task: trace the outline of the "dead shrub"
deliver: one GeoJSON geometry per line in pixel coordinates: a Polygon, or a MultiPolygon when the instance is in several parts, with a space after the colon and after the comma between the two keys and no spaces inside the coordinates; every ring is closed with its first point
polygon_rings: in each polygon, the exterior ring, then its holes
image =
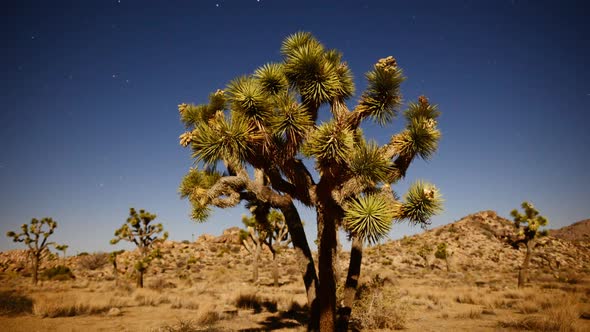
{"type": "Polygon", "coordinates": [[[353,305],[351,324],[356,326],[361,329],[392,329],[397,330],[405,328],[407,313],[399,304],[399,295],[393,287],[384,287],[385,280],[377,275],[370,282],[362,284],[357,290],[356,299],[353,305]]]}
{"type": "Polygon", "coordinates": [[[34,314],[43,318],[47,317],[51,318],[60,317],[68,317],[82,315],[86,315],[101,314],[106,312],[111,309],[111,305],[107,302],[101,301],[97,301],[86,299],[80,299],[76,297],[66,296],[63,294],[56,296],[40,296],[35,299],[33,307],[33,312],[34,314]]]}
{"type": "Polygon", "coordinates": [[[101,252],[97,253],[79,256],[78,261],[78,265],[82,268],[89,270],[96,270],[101,268],[108,264],[109,264],[109,254],[101,252]]]}

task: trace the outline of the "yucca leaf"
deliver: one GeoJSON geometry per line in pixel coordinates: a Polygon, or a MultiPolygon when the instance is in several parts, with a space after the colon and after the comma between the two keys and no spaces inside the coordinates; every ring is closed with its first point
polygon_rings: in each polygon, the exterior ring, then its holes
{"type": "Polygon", "coordinates": [[[272,113],[272,108],[265,93],[262,88],[258,80],[251,77],[247,77],[243,76],[233,80],[228,85],[227,90],[228,96],[232,106],[232,111],[244,116],[260,125],[265,123],[272,113]]]}
{"type": "Polygon", "coordinates": [[[209,165],[213,165],[218,161],[224,161],[230,163],[242,164],[245,160],[253,151],[251,144],[261,140],[260,136],[255,129],[253,125],[244,118],[239,116],[235,116],[227,120],[223,117],[218,117],[206,124],[201,124],[193,131],[192,142],[193,157],[197,162],[202,161],[209,165]]]}
{"type": "Polygon", "coordinates": [[[401,102],[400,84],[405,80],[401,69],[397,67],[396,60],[390,57],[379,60],[374,69],[366,74],[366,78],[368,81],[368,87],[362,95],[358,107],[359,111],[369,114],[379,125],[384,125],[392,121],[397,113],[397,108],[401,102]]]}
{"type": "Polygon", "coordinates": [[[429,219],[434,215],[442,211],[442,198],[437,188],[433,185],[429,183],[421,181],[417,181],[410,186],[404,198],[403,202],[401,206],[399,215],[400,219],[406,219],[412,223],[424,226],[429,224],[429,219]]]}
{"type": "Polygon", "coordinates": [[[377,143],[373,141],[369,142],[369,143],[357,145],[350,159],[349,164],[350,171],[356,176],[361,178],[366,181],[371,182],[387,182],[388,178],[393,166],[391,161],[384,159],[377,143]]]}
{"type": "Polygon", "coordinates": [[[310,133],[308,140],[303,148],[303,152],[308,155],[316,157],[320,164],[327,162],[345,163],[351,155],[353,150],[354,136],[352,132],[345,128],[341,128],[334,122],[332,121],[321,124],[314,132],[310,133]]]}
{"type": "Polygon", "coordinates": [[[352,200],[345,205],[344,227],[351,234],[365,240],[370,243],[375,243],[387,236],[391,228],[393,220],[395,216],[395,208],[392,201],[388,200],[382,196],[374,194],[375,195],[366,195],[352,200]]]}
{"type": "Polygon", "coordinates": [[[283,71],[283,65],[278,63],[269,63],[261,67],[256,70],[254,76],[259,82],[261,89],[266,93],[272,96],[276,95],[284,91],[288,88],[288,82],[283,71]]]}

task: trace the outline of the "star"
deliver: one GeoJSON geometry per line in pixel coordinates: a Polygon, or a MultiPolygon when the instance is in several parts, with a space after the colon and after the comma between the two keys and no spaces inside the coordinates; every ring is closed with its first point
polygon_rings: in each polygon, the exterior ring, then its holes
{"type": "Polygon", "coordinates": [[[117,78],[118,75],[116,74],[112,74],[112,78],[117,78]]]}
{"type": "Polygon", "coordinates": [[[216,7],[219,7],[219,4],[217,2],[216,7]]]}

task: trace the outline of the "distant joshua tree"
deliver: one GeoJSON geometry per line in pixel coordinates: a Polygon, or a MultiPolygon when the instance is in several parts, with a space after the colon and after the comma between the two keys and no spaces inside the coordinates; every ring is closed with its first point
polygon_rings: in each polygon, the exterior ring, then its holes
{"type": "Polygon", "coordinates": [[[56,244],[55,249],[62,252],[63,254],[63,256],[64,262],[66,257],[66,252],[69,247],[69,246],[64,244],[62,245],[57,245],[56,244]]]}
{"type": "MultiPolygon", "coordinates": [[[[143,278],[144,274],[152,260],[160,256],[159,250],[152,248],[154,244],[161,242],[167,239],[168,233],[164,232],[162,237],[158,239],[158,234],[162,232],[163,228],[162,224],[151,225],[150,223],[156,218],[156,214],[151,214],[143,209],[138,212],[133,208],[131,208],[129,217],[123,225],[114,232],[115,237],[109,243],[116,244],[122,240],[128,241],[133,243],[139,248],[140,256],[134,267],[137,272],[137,287],[143,288],[143,278]]],[[[116,265],[116,260],[113,260],[113,264],[116,265]]]]}
{"type": "Polygon", "coordinates": [[[278,287],[278,279],[279,277],[277,255],[281,249],[287,246],[290,242],[290,238],[283,214],[279,211],[262,206],[251,206],[250,209],[254,215],[250,217],[243,215],[242,220],[247,229],[240,232],[240,238],[244,247],[249,253],[253,255],[253,280],[255,283],[258,279],[258,271],[261,251],[263,246],[268,247],[271,252],[273,260],[273,280],[275,287],[278,287]]]}
{"type": "Polygon", "coordinates": [[[14,242],[23,242],[28,248],[29,257],[32,259],[32,282],[35,286],[38,282],[38,273],[41,261],[49,245],[55,245],[55,242],[47,242],[49,236],[53,234],[55,229],[57,226],[57,222],[52,219],[47,217],[40,220],[33,218],[29,224],[23,224],[21,227],[21,233],[16,233],[12,231],[7,232],[7,236],[13,239],[14,242]]]}
{"type": "Polygon", "coordinates": [[[418,256],[419,256],[424,260],[425,264],[425,268],[430,268],[431,266],[429,258],[433,252],[433,248],[428,244],[423,244],[417,251],[418,256]]]}
{"type": "Polygon", "coordinates": [[[400,87],[405,78],[395,59],[390,56],[378,59],[365,75],[367,82],[365,90],[357,96],[358,103],[353,104],[354,84],[351,71],[341,52],[327,48],[309,33],[299,32],[285,38],[281,48],[282,61],[261,66],[250,75],[236,78],[230,82],[225,90],[219,89],[210,94],[208,102],[200,105],[179,104],[179,114],[188,131],[180,136],[180,145],[192,148],[195,168],[191,169],[182,181],[179,194],[191,202],[193,219],[204,222],[210,214],[212,207],[227,208],[243,203],[266,204],[283,212],[297,258],[297,263],[304,282],[310,314],[308,329],[327,331],[346,330],[360,274],[363,244],[373,244],[388,235],[394,220],[424,225],[441,209],[440,194],[435,186],[420,181],[412,185],[402,201],[392,190],[392,185],[404,178],[410,165],[417,158],[429,159],[435,152],[441,135],[437,127],[438,109],[424,95],[409,104],[404,114],[406,126],[381,145],[365,136],[361,126],[364,121],[372,120],[381,126],[391,124],[400,112],[402,101],[400,87]],[[339,229],[344,229],[353,241],[342,310],[337,322],[337,279],[336,272],[339,229]],[[315,210],[318,236],[318,263],[314,261],[295,202],[315,210]],[[315,172],[307,168],[315,161],[315,172]]]}
{"type": "Polygon", "coordinates": [[[118,284],[118,275],[117,256],[124,252],[124,250],[116,250],[118,251],[114,251],[109,254],[109,260],[112,264],[113,268],[113,275],[117,284],[118,284]]]}
{"type": "Polygon", "coordinates": [[[548,225],[548,220],[545,216],[540,216],[538,212],[531,203],[525,201],[521,204],[524,214],[521,214],[515,209],[511,211],[511,215],[514,219],[514,225],[518,232],[516,238],[511,240],[513,246],[517,249],[519,248],[520,244],[524,244],[526,248],[526,252],[524,260],[519,269],[518,282],[518,288],[523,287],[527,279],[528,270],[533,250],[537,243],[536,239],[547,235],[547,230],[540,230],[540,227],[548,225]]]}
{"type": "Polygon", "coordinates": [[[435,252],[435,257],[438,259],[444,260],[446,265],[447,271],[450,272],[450,270],[449,257],[453,254],[448,250],[447,243],[443,242],[439,243],[435,252]]]}

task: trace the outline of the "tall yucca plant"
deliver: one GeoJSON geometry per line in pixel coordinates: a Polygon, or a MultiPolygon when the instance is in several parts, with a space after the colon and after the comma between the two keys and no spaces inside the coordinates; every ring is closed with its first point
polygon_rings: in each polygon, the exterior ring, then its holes
{"type": "Polygon", "coordinates": [[[227,87],[210,95],[207,104],[180,104],[179,111],[187,130],[180,138],[180,143],[192,149],[196,167],[189,171],[181,185],[180,195],[189,199],[193,207],[192,218],[201,221],[206,219],[212,207],[227,208],[244,202],[249,206],[261,207],[261,211],[279,210],[284,217],[293,246],[298,253],[300,271],[304,281],[310,312],[309,329],[327,331],[336,330],[336,280],[334,271],[338,228],[346,230],[353,242],[342,310],[338,322],[339,328],[346,331],[360,269],[364,243],[373,244],[388,236],[394,221],[407,221],[421,225],[428,224],[429,218],[441,209],[440,192],[432,185],[418,181],[401,200],[391,186],[404,177],[409,166],[416,158],[429,159],[435,154],[441,134],[437,127],[438,109],[423,96],[416,102],[410,102],[403,114],[407,125],[401,132],[393,134],[388,143],[380,145],[368,139],[360,128],[364,121],[371,120],[380,125],[390,124],[401,113],[402,99],[400,89],[405,78],[395,59],[390,56],[378,60],[365,75],[368,84],[354,108],[349,109],[349,103],[354,94],[352,74],[342,54],[335,49],[328,49],[308,32],[298,32],[284,39],[281,48],[282,61],[262,65],[250,75],[231,80],[227,87]],[[315,263],[294,201],[315,209],[318,230],[319,262],[315,263]],[[329,109],[331,117],[321,116],[326,121],[318,121],[320,109],[329,109]],[[306,166],[305,157],[315,163],[315,172],[306,166]]]}

